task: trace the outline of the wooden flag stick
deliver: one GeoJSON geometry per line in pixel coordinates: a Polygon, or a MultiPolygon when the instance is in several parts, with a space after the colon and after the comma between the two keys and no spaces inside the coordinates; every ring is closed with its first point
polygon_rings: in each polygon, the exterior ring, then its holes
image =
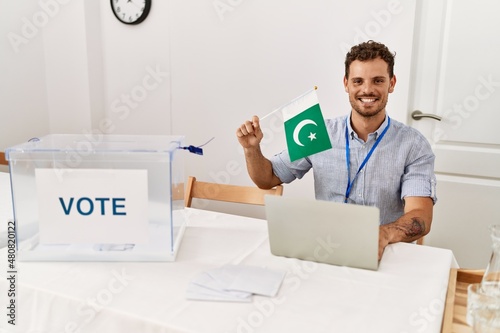
{"type": "Polygon", "coordinates": [[[260,118],[260,122],[261,121],[278,111],[291,104],[297,100],[308,94],[312,91],[315,90],[317,90],[317,86],[314,86],[314,87],[301,95],[295,98],[291,101],[279,107],[271,112],[260,118]]]}

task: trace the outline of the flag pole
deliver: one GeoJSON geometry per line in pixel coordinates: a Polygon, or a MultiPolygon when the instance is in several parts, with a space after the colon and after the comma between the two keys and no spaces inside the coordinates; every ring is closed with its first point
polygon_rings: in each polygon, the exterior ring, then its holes
{"type": "Polygon", "coordinates": [[[314,86],[314,87],[301,95],[295,98],[291,101],[277,108],[271,112],[259,119],[261,121],[278,111],[291,104],[297,100],[303,97],[311,92],[311,91],[316,90],[317,90],[317,86],[314,86]]]}

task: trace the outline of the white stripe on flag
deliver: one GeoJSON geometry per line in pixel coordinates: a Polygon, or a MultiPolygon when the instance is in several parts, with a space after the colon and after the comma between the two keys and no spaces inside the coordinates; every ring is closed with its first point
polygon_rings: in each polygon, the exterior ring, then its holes
{"type": "MultiPolygon", "coordinates": [[[[316,90],[318,86],[314,86],[312,89],[304,93],[290,102],[287,103],[277,108],[271,112],[262,117],[260,117],[260,121],[261,121],[270,116],[276,112],[283,110],[283,109],[288,107],[291,104],[295,103],[295,102],[300,100],[304,97],[309,95],[311,92],[316,90]]],[[[316,93],[314,94],[316,97],[316,104],[319,104],[318,103],[316,93]]],[[[312,104],[308,107],[315,105],[315,104],[312,104]]]]}
{"type": "Polygon", "coordinates": [[[318,98],[316,93],[316,89],[312,89],[311,91],[291,102],[287,105],[282,108],[282,110],[284,121],[286,121],[294,117],[298,114],[302,112],[319,103],[318,98]]]}

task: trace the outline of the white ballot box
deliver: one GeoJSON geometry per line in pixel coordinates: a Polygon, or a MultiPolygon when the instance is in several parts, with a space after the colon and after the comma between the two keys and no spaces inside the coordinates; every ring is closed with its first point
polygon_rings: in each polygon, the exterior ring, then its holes
{"type": "Polygon", "coordinates": [[[184,211],[184,175],[183,152],[184,136],[98,135],[68,135],[56,134],[33,139],[28,142],[8,148],[5,153],[10,168],[18,260],[61,261],[174,261],[182,238],[185,226],[184,211]]]}

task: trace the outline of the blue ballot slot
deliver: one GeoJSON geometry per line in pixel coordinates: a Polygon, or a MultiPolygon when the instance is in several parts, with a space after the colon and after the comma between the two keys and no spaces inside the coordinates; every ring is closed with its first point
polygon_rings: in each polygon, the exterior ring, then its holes
{"type": "Polygon", "coordinates": [[[184,208],[184,136],[103,135],[95,136],[52,134],[8,148],[6,154],[10,169],[18,254],[18,260],[23,261],[174,261],[180,245],[185,227],[184,208]]]}

